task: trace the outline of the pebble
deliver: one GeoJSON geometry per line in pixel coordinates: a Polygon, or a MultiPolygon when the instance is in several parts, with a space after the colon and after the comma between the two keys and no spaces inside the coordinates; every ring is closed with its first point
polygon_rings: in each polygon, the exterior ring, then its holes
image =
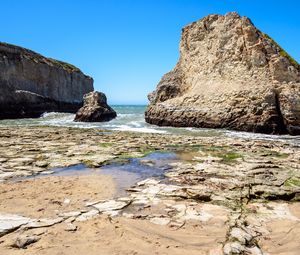
{"type": "Polygon", "coordinates": [[[233,228],[232,228],[230,233],[231,237],[236,239],[242,244],[246,244],[246,242],[250,242],[252,238],[252,236],[245,231],[239,228],[235,227],[233,228]]]}
{"type": "Polygon", "coordinates": [[[65,231],[74,232],[76,231],[78,227],[75,225],[71,223],[67,223],[65,229],[65,231]]]}
{"type": "Polygon", "coordinates": [[[42,238],[36,235],[30,236],[24,235],[20,235],[22,236],[18,236],[14,242],[12,243],[11,247],[22,249],[24,249],[29,245],[37,242],[42,238]]]}

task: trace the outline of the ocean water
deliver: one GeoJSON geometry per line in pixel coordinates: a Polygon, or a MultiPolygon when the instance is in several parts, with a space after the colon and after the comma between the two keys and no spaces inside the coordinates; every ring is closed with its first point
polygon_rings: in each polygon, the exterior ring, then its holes
{"type": "Polygon", "coordinates": [[[281,141],[298,146],[300,146],[300,136],[279,135],[270,135],[233,131],[222,129],[189,128],[160,127],[146,123],[144,119],[144,113],[147,106],[125,105],[113,105],[112,107],[116,110],[118,117],[110,122],[94,123],[82,123],[73,121],[75,115],[67,113],[58,113],[54,112],[44,113],[40,118],[32,119],[28,119],[0,120],[0,127],[3,126],[60,126],[82,128],[97,128],[101,129],[125,131],[149,133],[175,134],[182,135],[187,135],[211,137],[233,137],[260,140],[270,140],[281,141]]]}

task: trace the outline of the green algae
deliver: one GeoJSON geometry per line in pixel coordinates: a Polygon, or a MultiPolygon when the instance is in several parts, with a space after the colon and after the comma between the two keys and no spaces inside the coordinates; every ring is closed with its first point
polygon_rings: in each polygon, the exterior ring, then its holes
{"type": "Polygon", "coordinates": [[[102,143],[97,144],[101,147],[106,148],[111,147],[115,144],[107,142],[104,142],[102,143]]]}
{"type": "Polygon", "coordinates": [[[269,150],[264,150],[260,152],[262,155],[263,156],[268,156],[277,158],[282,159],[286,158],[290,155],[287,153],[282,153],[277,151],[269,150]]]}
{"type": "Polygon", "coordinates": [[[238,162],[237,161],[237,159],[243,159],[243,155],[239,153],[235,152],[228,152],[224,154],[218,154],[215,156],[222,158],[221,162],[226,164],[230,164],[238,162]]]}
{"type": "Polygon", "coordinates": [[[292,177],[290,178],[284,182],[284,186],[289,187],[300,187],[300,178],[294,177],[292,177]]]}

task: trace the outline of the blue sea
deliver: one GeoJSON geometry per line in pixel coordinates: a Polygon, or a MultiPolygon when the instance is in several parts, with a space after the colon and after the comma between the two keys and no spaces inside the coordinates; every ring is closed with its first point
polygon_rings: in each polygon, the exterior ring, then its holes
{"type": "Polygon", "coordinates": [[[58,113],[54,112],[44,113],[40,118],[32,119],[1,120],[0,121],[0,127],[3,126],[54,126],[61,127],[59,126],[82,128],[95,128],[111,130],[126,131],[148,133],[177,134],[180,135],[187,135],[211,137],[233,137],[260,140],[277,140],[284,141],[288,143],[300,146],[300,136],[279,135],[273,135],[257,134],[253,133],[232,131],[223,129],[186,128],[160,127],[146,123],[144,119],[144,113],[147,106],[139,105],[112,105],[113,109],[115,109],[118,115],[117,118],[109,122],[95,123],[82,123],[73,121],[75,115],[67,113],[58,113]]]}

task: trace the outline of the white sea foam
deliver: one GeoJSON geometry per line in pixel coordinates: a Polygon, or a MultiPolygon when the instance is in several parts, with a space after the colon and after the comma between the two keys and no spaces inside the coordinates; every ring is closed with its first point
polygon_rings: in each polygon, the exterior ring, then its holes
{"type": "Polygon", "coordinates": [[[116,128],[112,128],[112,130],[125,131],[135,132],[148,133],[167,133],[167,131],[163,130],[158,130],[153,128],[141,127],[142,128],[136,127],[132,127],[128,125],[122,125],[116,128]]]}
{"type": "Polygon", "coordinates": [[[138,114],[130,113],[125,114],[127,113],[118,113],[117,116],[118,118],[122,118],[131,117],[136,115],[138,114]]]}
{"type": "Polygon", "coordinates": [[[259,140],[272,140],[289,142],[297,144],[297,143],[300,144],[300,136],[281,135],[274,135],[255,133],[245,132],[235,131],[231,131],[227,130],[223,132],[225,133],[224,134],[229,137],[235,137],[240,138],[254,140],[252,139],[259,140]]]}
{"type": "Polygon", "coordinates": [[[129,122],[129,125],[131,125],[138,128],[140,127],[141,129],[144,125],[144,123],[140,121],[133,121],[129,122]]]}
{"type": "Polygon", "coordinates": [[[300,136],[292,136],[286,135],[282,136],[269,135],[253,133],[232,131],[227,130],[192,128],[159,127],[145,123],[144,116],[145,106],[112,106],[117,112],[117,118],[108,122],[88,123],[78,122],[74,122],[74,114],[67,113],[51,112],[44,113],[40,118],[36,119],[0,120],[0,126],[39,126],[43,125],[52,126],[62,126],[78,128],[96,128],[109,130],[113,130],[148,133],[166,133],[182,135],[186,134],[196,136],[209,136],[213,137],[218,136],[224,136],[238,138],[260,140],[268,140],[283,141],[300,147],[300,136]]]}

